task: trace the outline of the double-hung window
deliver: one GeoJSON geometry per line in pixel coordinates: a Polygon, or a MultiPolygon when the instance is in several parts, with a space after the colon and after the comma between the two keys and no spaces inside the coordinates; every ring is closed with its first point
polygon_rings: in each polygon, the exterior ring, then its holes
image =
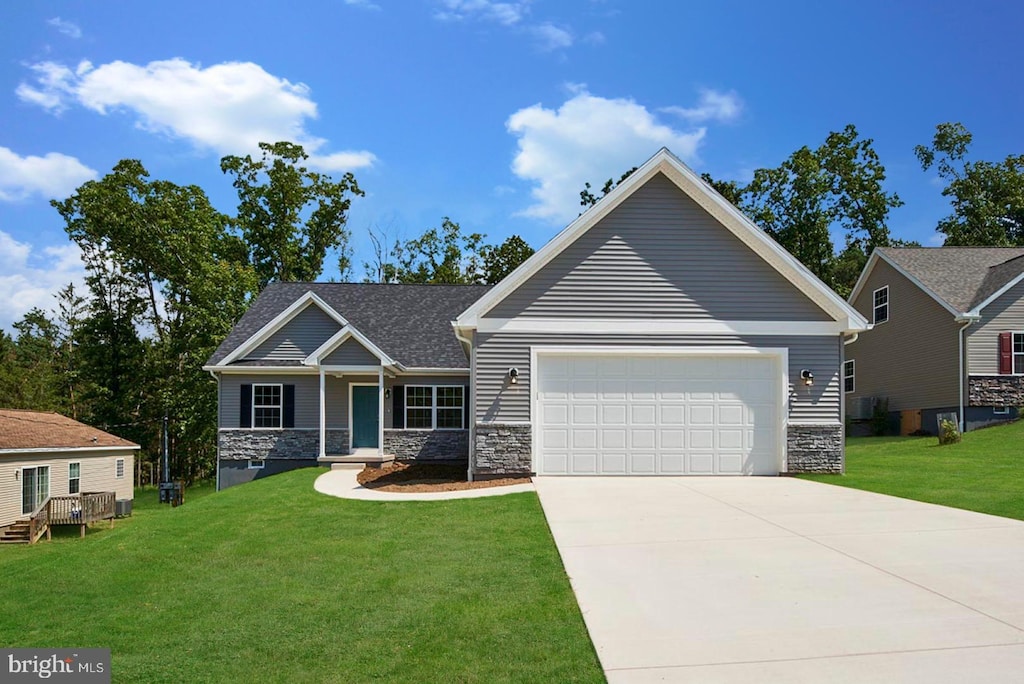
{"type": "Polygon", "coordinates": [[[405,391],[405,424],[407,429],[464,429],[464,386],[406,386],[405,391]]]}
{"type": "Polygon", "coordinates": [[[879,324],[888,321],[889,317],[889,298],[888,285],[873,291],[873,324],[879,324]]]}
{"type": "Polygon", "coordinates": [[[1024,374],[1024,333],[1016,332],[1013,335],[1013,374],[1024,374]]]}
{"type": "Polygon", "coordinates": [[[68,492],[72,495],[80,493],[81,463],[79,462],[72,462],[68,464],[68,492]]]}
{"type": "Polygon", "coordinates": [[[252,424],[253,428],[273,429],[282,427],[283,405],[283,393],[281,384],[252,384],[252,424]]]}
{"type": "Polygon", "coordinates": [[[855,391],[855,364],[854,360],[846,360],[843,365],[843,385],[845,393],[850,393],[855,391]]]}

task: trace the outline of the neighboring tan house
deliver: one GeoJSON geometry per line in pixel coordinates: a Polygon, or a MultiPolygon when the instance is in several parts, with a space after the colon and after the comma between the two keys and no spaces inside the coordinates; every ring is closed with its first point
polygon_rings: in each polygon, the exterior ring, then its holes
{"type": "Polygon", "coordinates": [[[844,377],[847,416],[854,421],[869,421],[874,406],[887,399],[891,427],[906,435],[919,430],[935,435],[938,413],[956,413],[966,430],[1017,417],[1024,393],[1024,248],[944,247],[939,248],[879,248],[874,251],[850,296],[850,303],[874,325],[847,346],[844,377]]]}
{"type": "Polygon", "coordinates": [[[79,497],[85,493],[114,492],[118,501],[133,500],[134,458],[139,446],[121,438],[58,414],[23,410],[0,409],[0,529],[25,520],[50,497],[79,497]]]}
{"type": "Polygon", "coordinates": [[[262,475],[326,461],[359,448],[404,459],[468,457],[471,477],[510,473],[611,475],[762,474],[802,471],[842,472],[844,460],[840,373],[845,339],[868,328],[864,318],[664,148],[495,287],[368,284],[290,283],[271,285],[260,295],[205,367],[218,377],[220,413],[218,474],[221,488],[262,475]]]}

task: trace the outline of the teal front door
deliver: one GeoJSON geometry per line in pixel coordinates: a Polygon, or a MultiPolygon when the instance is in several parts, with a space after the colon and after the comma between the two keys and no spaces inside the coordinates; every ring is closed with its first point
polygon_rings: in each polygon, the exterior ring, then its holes
{"type": "Polygon", "coordinates": [[[378,448],[379,423],[378,386],[357,386],[352,386],[352,448],[367,447],[378,448]]]}

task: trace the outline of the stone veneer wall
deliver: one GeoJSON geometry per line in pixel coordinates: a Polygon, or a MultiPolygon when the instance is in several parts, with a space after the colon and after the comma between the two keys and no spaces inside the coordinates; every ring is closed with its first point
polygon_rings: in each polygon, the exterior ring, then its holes
{"type": "Polygon", "coordinates": [[[415,430],[385,429],[384,434],[384,454],[393,454],[398,460],[438,460],[467,459],[469,451],[469,430],[415,430]]]}
{"type": "MultiPolygon", "coordinates": [[[[218,435],[219,445],[219,459],[224,460],[269,459],[316,459],[319,455],[319,429],[254,430],[241,429],[239,430],[221,430],[218,435]]],[[[328,454],[348,454],[348,429],[327,429],[326,434],[326,450],[328,454]]]]}
{"type": "Polygon", "coordinates": [[[844,425],[789,425],[787,435],[787,455],[788,473],[808,472],[829,473],[844,473],[844,425]]]}
{"type": "Polygon", "coordinates": [[[484,423],[478,422],[475,427],[474,454],[471,471],[478,474],[526,474],[531,472],[532,433],[530,424],[484,423]]]}
{"type": "Polygon", "coordinates": [[[978,376],[969,378],[968,387],[968,406],[975,406],[1018,407],[1024,406],[1024,376],[978,376]]]}

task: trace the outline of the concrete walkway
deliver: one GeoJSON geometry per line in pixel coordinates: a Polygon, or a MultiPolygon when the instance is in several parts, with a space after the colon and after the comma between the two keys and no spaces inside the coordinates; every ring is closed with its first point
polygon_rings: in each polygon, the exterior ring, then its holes
{"type": "Polygon", "coordinates": [[[545,478],[533,481],[609,682],[1020,682],[1024,676],[1024,522],[788,478],[545,478]]]}
{"type": "Polygon", "coordinates": [[[534,491],[534,486],[528,483],[524,484],[432,493],[413,493],[387,492],[364,488],[357,481],[357,476],[361,469],[332,469],[319,476],[314,484],[315,490],[324,494],[341,498],[371,501],[432,501],[488,497],[528,491],[534,491]]]}

